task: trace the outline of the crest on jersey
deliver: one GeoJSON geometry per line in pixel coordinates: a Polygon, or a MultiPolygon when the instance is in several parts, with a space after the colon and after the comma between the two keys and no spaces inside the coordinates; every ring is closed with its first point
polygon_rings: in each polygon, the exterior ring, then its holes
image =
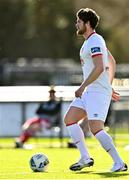
{"type": "Polygon", "coordinates": [[[91,53],[94,53],[101,52],[101,51],[100,47],[94,47],[92,48],[91,49],[91,53]]]}

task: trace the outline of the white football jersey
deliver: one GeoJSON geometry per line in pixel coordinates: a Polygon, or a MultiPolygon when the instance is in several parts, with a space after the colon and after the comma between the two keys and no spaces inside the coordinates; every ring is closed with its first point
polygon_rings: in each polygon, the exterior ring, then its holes
{"type": "Polygon", "coordinates": [[[103,37],[98,34],[94,32],[89,36],[87,40],[85,40],[80,50],[80,58],[83,72],[83,76],[84,80],[87,79],[87,78],[93,69],[94,67],[93,60],[92,58],[99,55],[102,55],[103,60],[104,70],[98,78],[87,87],[87,91],[101,92],[111,94],[112,90],[112,88],[109,79],[109,68],[108,51],[105,42],[103,38],[103,37]]]}

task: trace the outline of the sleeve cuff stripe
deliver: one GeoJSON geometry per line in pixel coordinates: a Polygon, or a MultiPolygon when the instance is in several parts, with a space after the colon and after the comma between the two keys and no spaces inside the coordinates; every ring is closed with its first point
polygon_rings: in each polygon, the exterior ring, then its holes
{"type": "Polygon", "coordinates": [[[96,54],[92,55],[92,58],[103,54],[101,53],[96,54]]]}

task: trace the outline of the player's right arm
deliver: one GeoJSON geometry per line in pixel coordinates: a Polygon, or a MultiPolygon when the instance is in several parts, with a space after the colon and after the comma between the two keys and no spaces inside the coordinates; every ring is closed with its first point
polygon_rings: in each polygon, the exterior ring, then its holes
{"type": "Polygon", "coordinates": [[[99,54],[94,57],[92,57],[93,62],[94,66],[91,72],[87,78],[87,79],[84,80],[79,88],[76,90],[75,95],[77,97],[81,97],[84,90],[87,86],[91,84],[100,76],[104,69],[103,65],[103,61],[102,54],[99,54]]]}

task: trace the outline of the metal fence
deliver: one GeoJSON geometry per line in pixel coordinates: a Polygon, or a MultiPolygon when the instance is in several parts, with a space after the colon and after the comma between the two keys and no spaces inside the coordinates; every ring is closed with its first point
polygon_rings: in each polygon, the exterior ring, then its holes
{"type": "MultiPolygon", "coordinates": [[[[48,92],[50,88],[49,86],[7,86],[5,87],[0,87],[0,136],[17,136],[20,134],[21,130],[21,126],[23,122],[27,119],[35,116],[35,110],[40,102],[47,101],[49,96],[48,92]]],[[[109,124],[112,129],[113,134],[117,133],[116,132],[116,128],[119,126],[122,127],[122,126],[127,129],[128,128],[129,112],[129,86],[125,85],[127,86],[114,86],[115,89],[120,93],[121,97],[120,101],[118,102],[112,102],[111,111],[111,117],[110,124],[109,124]]],[[[61,98],[62,100],[61,116],[62,132],[63,132],[62,136],[66,136],[68,135],[65,127],[63,123],[63,118],[66,111],[70,103],[74,97],[74,93],[77,88],[77,86],[55,86],[56,94],[57,99],[61,98]]],[[[46,134],[41,134],[41,136],[50,136],[50,132],[48,131],[47,130],[46,134]]],[[[58,133],[55,131],[53,135],[54,136],[58,136],[58,133]]]]}

